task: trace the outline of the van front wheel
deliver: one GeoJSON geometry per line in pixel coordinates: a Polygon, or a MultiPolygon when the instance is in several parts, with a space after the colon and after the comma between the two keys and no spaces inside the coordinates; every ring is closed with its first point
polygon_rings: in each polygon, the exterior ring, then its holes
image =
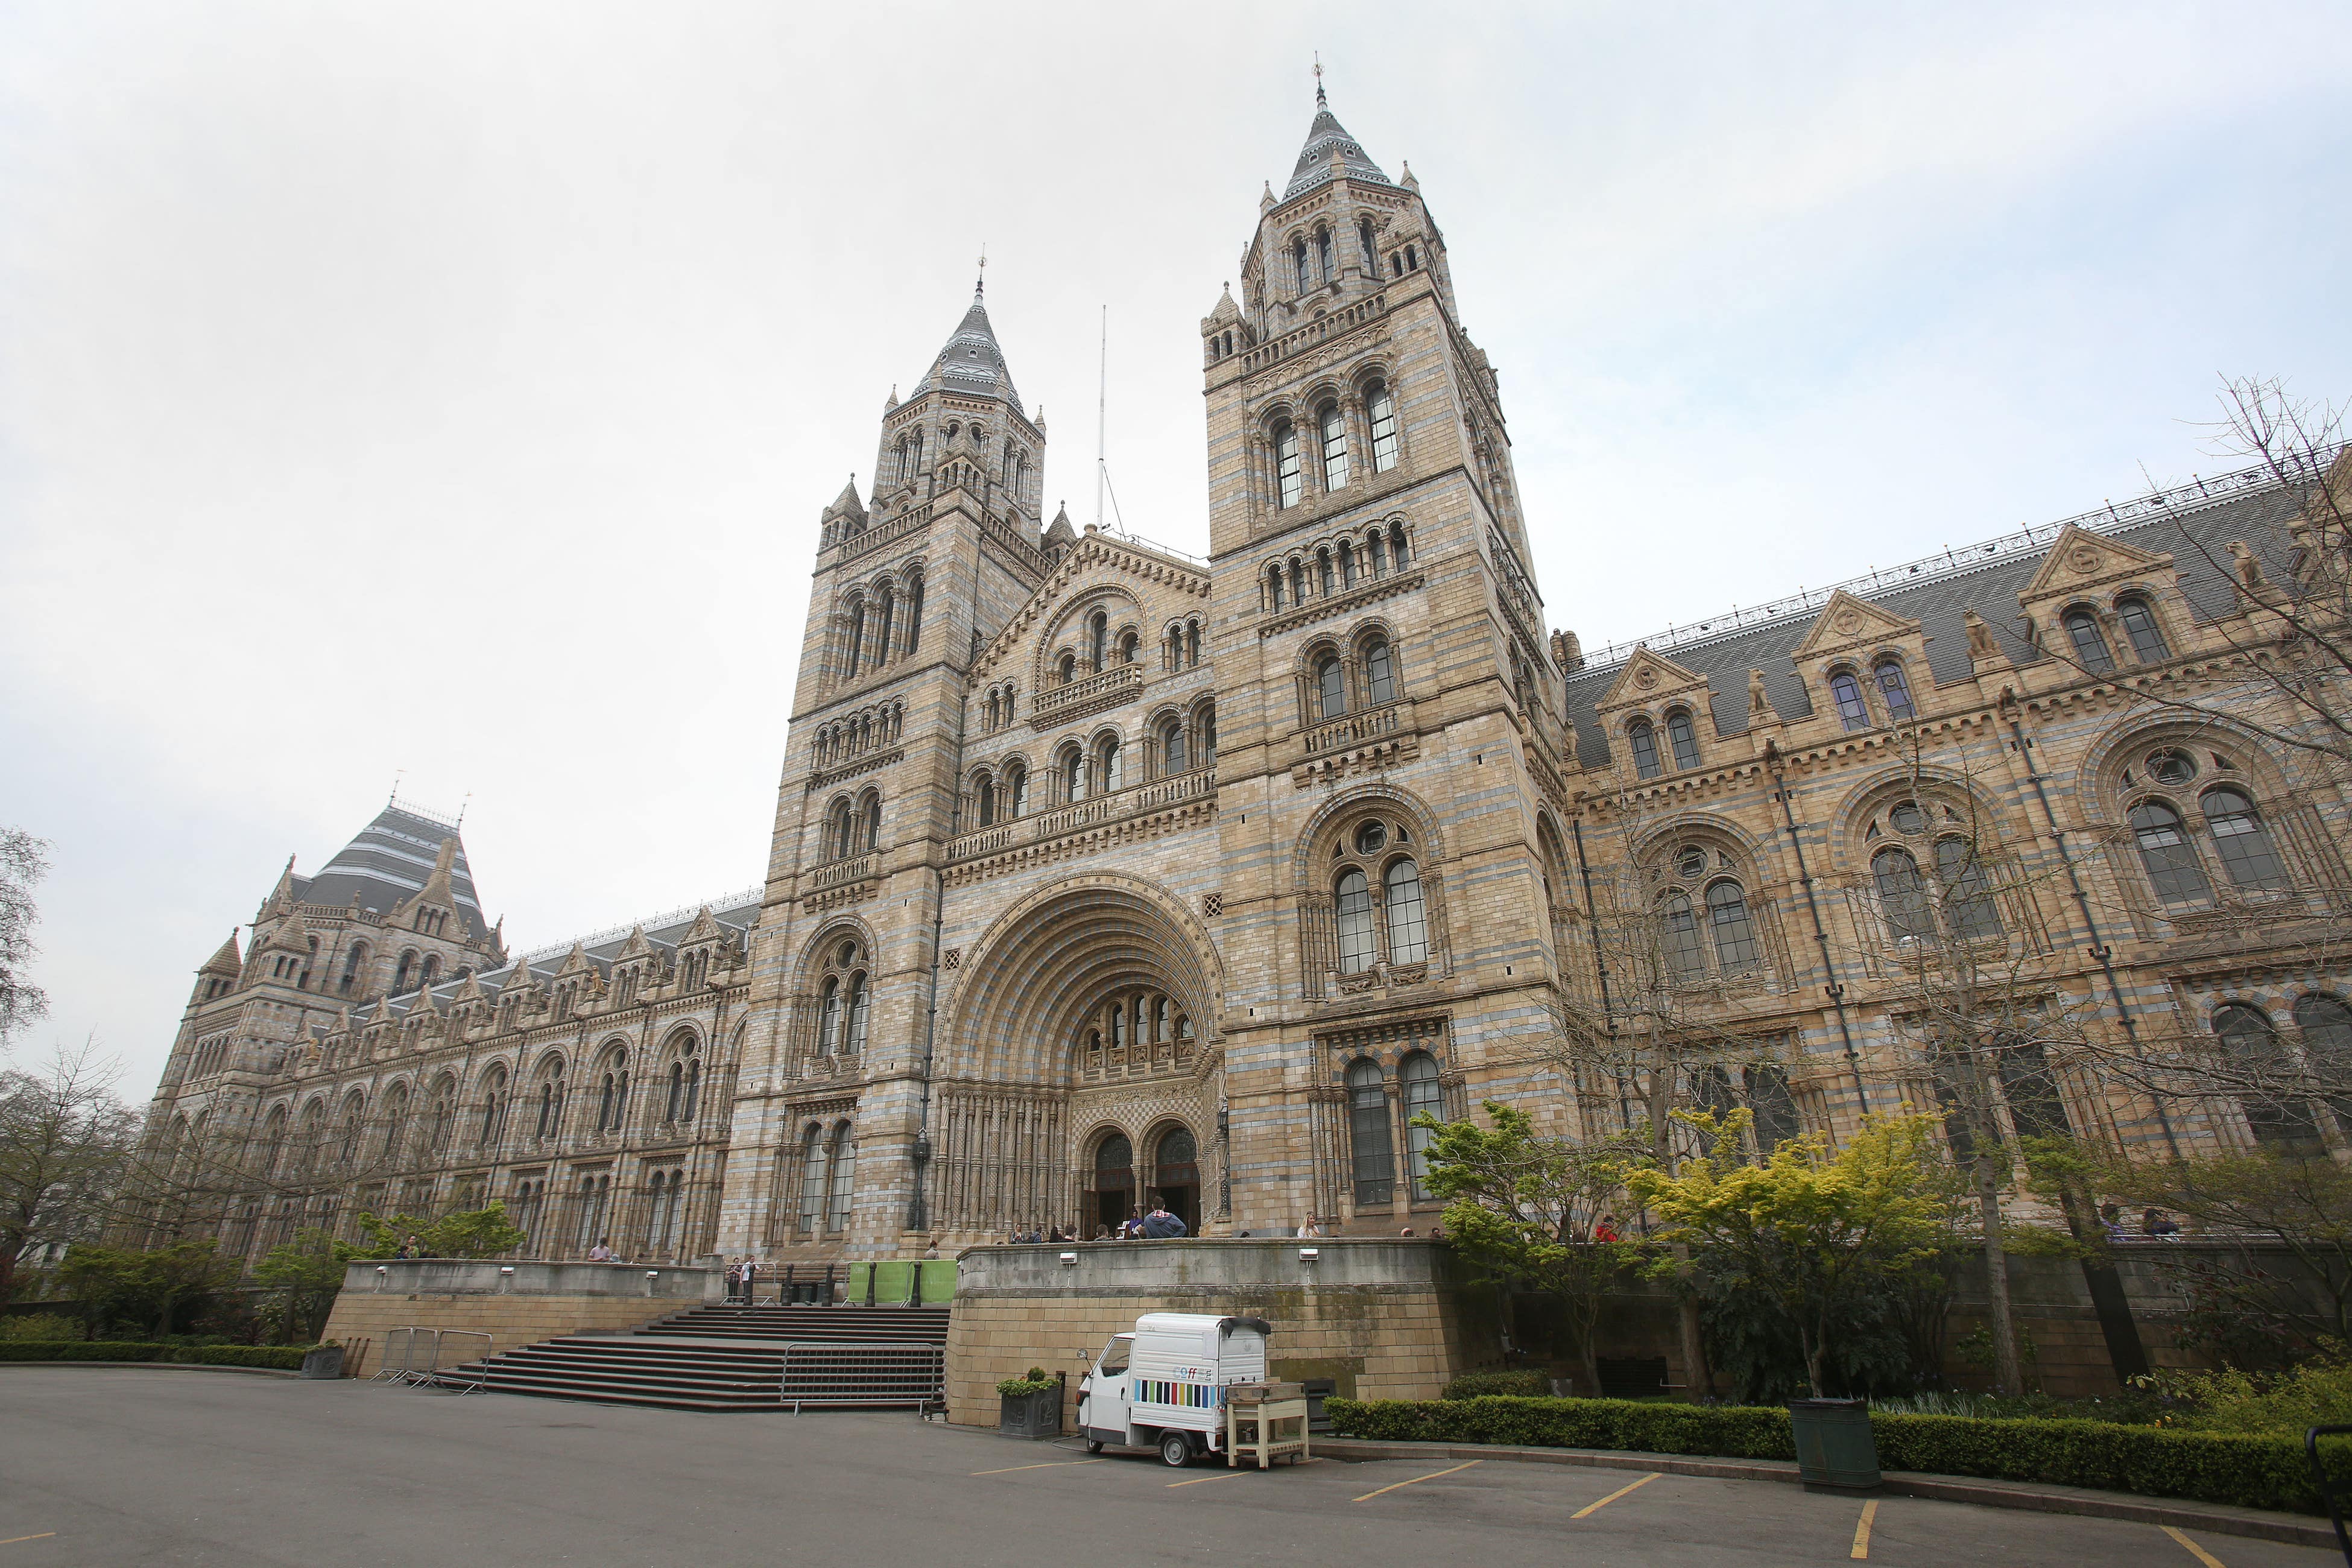
{"type": "Polygon", "coordinates": [[[1181,1468],[1189,1465],[1192,1457],[1192,1448],[1189,1438],[1183,1431],[1171,1430],[1162,1433],[1159,1447],[1160,1457],[1168,1466],[1181,1468]]]}
{"type": "Polygon", "coordinates": [[[1087,1444],[1087,1451],[1091,1454],[1100,1454],[1105,1445],[1101,1440],[1089,1439],[1087,1444]]]}

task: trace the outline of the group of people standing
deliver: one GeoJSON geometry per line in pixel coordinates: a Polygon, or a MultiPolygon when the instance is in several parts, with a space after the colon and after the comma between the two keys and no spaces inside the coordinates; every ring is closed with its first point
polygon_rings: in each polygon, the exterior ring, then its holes
{"type": "Polygon", "coordinates": [[[761,1265],[756,1258],[748,1254],[729,1259],[725,1267],[724,1275],[727,1300],[731,1303],[751,1305],[761,1265]]]}
{"type": "MultiPolygon", "coordinates": [[[[1106,1224],[1098,1226],[1092,1240],[1104,1241],[1129,1239],[1171,1239],[1188,1236],[1189,1227],[1184,1220],[1158,1201],[1148,1213],[1139,1206],[1131,1208],[1128,1218],[1115,1226],[1106,1224]]],[[[1070,1244],[1087,1239],[1076,1226],[1066,1230],[1058,1223],[1045,1229],[1014,1230],[1006,1239],[1008,1244],[1070,1244]]]]}

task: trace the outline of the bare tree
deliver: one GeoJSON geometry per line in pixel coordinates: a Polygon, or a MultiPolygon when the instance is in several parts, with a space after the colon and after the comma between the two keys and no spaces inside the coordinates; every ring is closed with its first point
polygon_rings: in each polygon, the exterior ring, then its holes
{"type": "Polygon", "coordinates": [[[135,1139],[139,1118],[114,1092],[120,1064],[99,1056],[94,1037],[76,1047],[60,1047],[41,1069],[0,1073],[0,1304],[11,1298],[18,1258],[28,1250],[54,1243],[95,1240],[112,1208],[135,1139]]]}
{"type": "Polygon", "coordinates": [[[32,889],[47,871],[47,842],[19,829],[0,826],[0,1049],[19,1028],[47,1015],[47,994],[25,977],[38,951],[30,934],[39,917],[32,889]]]}

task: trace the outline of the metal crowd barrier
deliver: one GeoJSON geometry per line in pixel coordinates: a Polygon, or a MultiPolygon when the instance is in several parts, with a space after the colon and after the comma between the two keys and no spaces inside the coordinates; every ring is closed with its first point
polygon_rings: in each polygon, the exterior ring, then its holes
{"type": "Polygon", "coordinates": [[[495,1341],[488,1331],[415,1326],[393,1328],[386,1332],[383,1361],[370,1381],[387,1381],[415,1386],[458,1387],[460,1394],[480,1391],[483,1385],[478,1377],[455,1373],[454,1368],[465,1361],[483,1359],[493,1351],[495,1341]],[[465,1342],[478,1338],[484,1341],[479,1356],[471,1353],[453,1355],[447,1371],[444,1369],[445,1342],[453,1338],[465,1342]]]}
{"type": "Polygon", "coordinates": [[[944,1403],[944,1345],[924,1342],[793,1342],[784,1345],[778,1396],[797,1414],[803,1408],[888,1407],[910,1405],[921,1413],[944,1403]]]}

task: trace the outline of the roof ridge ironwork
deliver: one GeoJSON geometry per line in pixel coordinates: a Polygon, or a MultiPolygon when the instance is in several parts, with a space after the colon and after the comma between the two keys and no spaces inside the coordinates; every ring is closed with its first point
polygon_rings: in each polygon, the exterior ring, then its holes
{"type": "Polygon", "coordinates": [[[2070,525],[2096,532],[2112,532],[2164,517],[2185,517],[2245,497],[2317,480],[2352,443],[2291,456],[2282,463],[2294,476],[2285,479],[2266,464],[2210,477],[2192,475],[2189,482],[2151,491],[2134,499],[1982,542],[1752,606],[1736,606],[1722,615],[1612,644],[1585,656],[1576,677],[1620,667],[1640,647],[1657,652],[1701,646],[1767,625],[1820,610],[1840,591],[1863,598],[1961,577],[2049,545],[2070,525]]]}

